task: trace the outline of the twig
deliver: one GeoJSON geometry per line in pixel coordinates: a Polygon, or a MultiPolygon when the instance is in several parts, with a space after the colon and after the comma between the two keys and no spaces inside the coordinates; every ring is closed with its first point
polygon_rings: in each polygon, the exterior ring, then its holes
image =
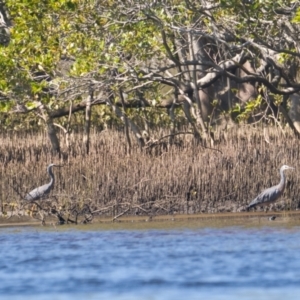
{"type": "Polygon", "coordinates": [[[149,213],[150,212],[138,205],[135,205],[131,208],[135,209],[133,208],[137,208],[143,211],[148,215],[149,213]]]}
{"type": "Polygon", "coordinates": [[[107,207],[101,208],[91,212],[92,214],[96,214],[96,213],[111,209],[112,209],[114,205],[112,205],[107,207]]]}
{"type": "Polygon", "coordinates": [[[112,221],[113,222],[118,218],[120,217],[129,211],[131,207],[128,207],[127,209],[113,218],[112,221]]]}

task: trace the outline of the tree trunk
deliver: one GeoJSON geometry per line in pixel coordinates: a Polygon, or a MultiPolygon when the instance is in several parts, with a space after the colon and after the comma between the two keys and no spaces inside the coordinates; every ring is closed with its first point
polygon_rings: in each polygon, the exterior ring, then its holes
{"type": "MultiPolygon", "coordinates": [[[[203,133],[204,139],[208,141],[209,137],[207,126],[204,122],[203,120],[202,103],[201,105],[200,93],[197,86],[198,73],[196,64],[192,67],[192,84],[196,101],[197,106],[196,113],[196,122],[198,126],[199,124],[201,128],[203,133]]],[[[204,58],[203,56],[204,56],[201,52],[200,47],[199,38],[191,33],[190,33],[189,37],[190,47],[190,56],[193,61],[199,60],[200,58],[201,62],[204,58]]],[[[200,64],[200,68],[202,68],[201,66],[200,64]]]]}
{"type": "Polygon", "coordinates": [[[136,138],[141,149],[145,146],[145,143],[141,133],[139,129],[126,115],[120,108],[112,103],[112,101],[109,101],[109,104],[116,115],[125,123],[125,121],[128,123],[131,130],[134,134],[136,138]]]}
{"type": "Polygon", "coordinates": [[[194,137],[197,141],[201,141],[201,136],[195,123],[192,117],[191,112],[192,110],[192,114],[195,115],[193,109],[193,104],[191,100],[186,96],[185,95],[185,100],[183,104],[183,109],[186,117],[189,122],[193,128],[193,131],[194,137]]]}
{"type": "Polygon", "coordinates": [[[90,138],[90,132],[91,114],[91,104],[93,101],[93,92],[92,88],[90,88],[89,95],[87,98],[85,113],[85,123],[84,130],[83,143],[85,150],[86,154],[89,154],[90,138]]]}
{"type": "Polygon", "coordinates": [[[9,13],[5,5],[5,1],[0,0],[0,45],[5,46],[6,46],[9,44],[10,40],[10,34],[9,27],[12,26],[10,18],[9,13]]]}
{"type": "MultiPolygon", "coordinates": [[[[125,127],[125,134],[128,146],[128,152],[130,155],[131,149],[131,142],[129,133],[129,129],[128,118],[123,118],[124,123],[125,127]]],[[[124,114],[125,112],[125,103],[123,93],[121,89],[119,89],[119,95],[122,103],[124,114]]]]}
{"type": "Polygon", "coordinates": [[[53,149],[54,154],[60,154],[60,145],[59,140],[56,133],[55,127],[51,118],[49,118],[46,123],[47,125],[47,131],[52,147],[52,151],[53,149]]]}
{"type": "MultiPolygon", "coordinates": [[[[297,131],[300,135],[300,95],[298,94],[294,94],[290,96],[291,104],[290,109],[288,114],[291,120],[292,124],[292,129],[297,131]]],[[[281,111],[282,113],[282,110],[281,111]]],[[[291,124],[290,125],[291,127],[291,124]]]]}
{"type": "Polygon", "coordinates": [[[46,125],[46,128],[50,141],[52,148],[53,153],[56,154],[60,154],[60,145],[59,140],[56,133],[55,126],[53,120],[53,118],[51,118],[48,111],[44,105],[39,100],[37,103],[37,106],[41,114],[42,115],[38,115],[45,121],[46,125]]]}

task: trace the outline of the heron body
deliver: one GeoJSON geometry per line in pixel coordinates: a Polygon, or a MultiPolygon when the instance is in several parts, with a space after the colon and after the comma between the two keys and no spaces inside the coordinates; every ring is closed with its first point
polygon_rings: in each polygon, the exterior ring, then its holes
{"type": "Polygon", "coordinates": [[[54,164],[49,164],[47,168],[47,171],[50,177],[50,182],[34,189],[28,193],[25,197],[25,200],[31,201],[38,200],[45,198],[50,192],[54,185],[54,181],[55,181],[54,175],[52,169],[53,166],[57,166],[54,164]]]}
{"type": "Polygon", "coordinates": [[[281,178],[279,184],[269,188],[265,190],[260,194],[247,206],[247,210],[257,206],[264,206],[273,203],[283,194],[285,187],[286,180],[285,176],[284,171],[288,169],[295,169],[286,165],[283,165],[280,169],[280,176],[281,178]]]}

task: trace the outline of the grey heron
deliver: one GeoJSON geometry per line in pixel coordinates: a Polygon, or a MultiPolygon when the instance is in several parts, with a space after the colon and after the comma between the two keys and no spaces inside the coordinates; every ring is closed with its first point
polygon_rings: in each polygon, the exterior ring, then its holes
{"type": "Polygon", "coordinates": [[[283,194],[285,187],[286,180],[285,176],[284,171],[288,169],[293,169],[295,168],[284,165],[280,168],[280,176],[281,178],[279,184],[269,188],[265,190],[260,194],[247,206],[247,210],[257,206],[264,206],[273,203],[283,194]]]}

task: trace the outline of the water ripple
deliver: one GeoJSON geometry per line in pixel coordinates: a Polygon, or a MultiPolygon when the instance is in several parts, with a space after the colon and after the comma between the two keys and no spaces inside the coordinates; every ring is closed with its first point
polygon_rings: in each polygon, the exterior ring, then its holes
{"type": "Polygon", "coordinates": [[[206,228],[191,230],[156,230],[82,231],[78,230],[60,231],[38,231],[34,228],[18,229],[0,229],[0,236],[0,283],[0,296],[9,299],[74,299],[81,295],[78,299],[100,299],[152,299],[207,299],[281,299],[275,295],[284,295],[285,300],[291,299],[300,292],[300,228],[286,229],[271,228],[249,229],[234,227],[220,229],[206,228]],[[257,296],[249,298],[249,294],[257,296]]]}

